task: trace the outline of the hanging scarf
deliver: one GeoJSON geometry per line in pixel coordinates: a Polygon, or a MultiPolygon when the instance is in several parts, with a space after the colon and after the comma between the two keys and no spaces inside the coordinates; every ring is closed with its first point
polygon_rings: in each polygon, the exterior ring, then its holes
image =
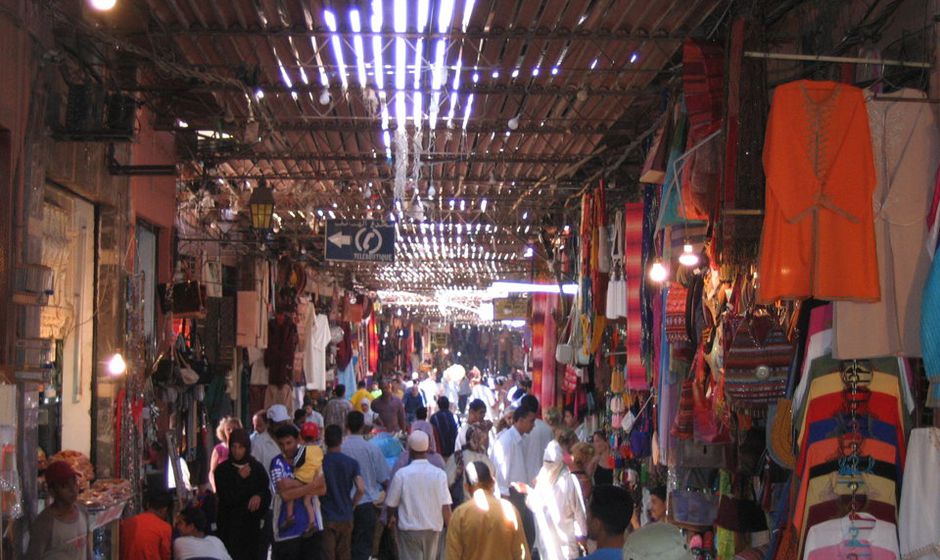
{"type": "Polygon", "coordinates": [[[648,389],[646,370],[643,364],[643,329],[641,295],[642,285],[644,281],[643,266],[643,243],[644,203],[626,203],[624,214],[624,266],[627,284],[627,338],[626,343],[627,359],[626,380],[628,389],[644,391],[648,389]]]}

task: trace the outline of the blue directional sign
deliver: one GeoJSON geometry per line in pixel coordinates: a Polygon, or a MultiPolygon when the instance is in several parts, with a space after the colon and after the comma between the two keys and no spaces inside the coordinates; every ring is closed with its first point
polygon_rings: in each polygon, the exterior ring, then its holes
{"type": "Polygon", "coordinates": [[[395,227],[379,221],[348,221],[328,220],[325,229],[325,260],[353,262],[394,262],[395,248],[395,227]]]}

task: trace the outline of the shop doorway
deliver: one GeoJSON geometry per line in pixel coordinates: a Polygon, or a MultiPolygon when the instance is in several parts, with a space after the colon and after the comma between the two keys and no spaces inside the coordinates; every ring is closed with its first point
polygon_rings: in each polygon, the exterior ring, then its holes
{"type": "Polygon", "coordinates": [[[136,230],[137,248],[136,253],[135,272],[141,283],[141,294],[143,303],[142,326],[143,339],[146,347],[148,364],[155,350],[156,342],[155,332],[156,324],[155,307],[157,263],[158,238],[157,233],[149,224],[139,221],[136,230]]]}
{"type": "Polygon", "coordinates": [[[43,388],[39,410],[39,444],[48,456],[66,448],[91,456],[91,387],[94,369],[94,338],[95,210],[92,204],[51,184],[46,190],[44,201],[42,264],[53,270],[53,291],[42,315],[43,336],[54,340],[55,350],[54,369],[51,382],[43,388]]]}

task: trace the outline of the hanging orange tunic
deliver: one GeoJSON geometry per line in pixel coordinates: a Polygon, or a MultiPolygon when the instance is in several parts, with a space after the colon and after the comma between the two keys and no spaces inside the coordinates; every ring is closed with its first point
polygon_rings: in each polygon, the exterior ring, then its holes
{"type": "Polygon", "coordinates": [[[830,300],[879,301],[880,290],[871,199],[876,181],[868,119],[862,90],[845,84],[802,80],[782,85],[775,89],[766,135],[763,158],[766,181],[765,214],[759,264],[759,300],[767,303],[776,299],[813,297],[830,300]]]}

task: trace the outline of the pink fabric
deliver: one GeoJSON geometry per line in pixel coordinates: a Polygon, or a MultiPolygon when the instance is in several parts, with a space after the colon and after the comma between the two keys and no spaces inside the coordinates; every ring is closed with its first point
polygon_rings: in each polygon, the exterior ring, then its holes
{"type": "Polygon", "coordinates": [[[533,384],[532,391],[539,399],[543,409],[554,406],[556,397],[556,375],[557,365],[555,359],[555,354],[557,343],[555,332],[556,326],[553,314],[559,303],[559,296],[552,294],[534,294],[532,308],[532,321],[540,321],[543,328],[532,328],[533,364],[532,378],[533,384]]]}
{"type": "Polygon", "coordinates": [[[851,554],[856,554],[855,558],[870,560],[896,560],[897,556],[891,551],[877,546],[873,546],[863,540],[862,543],[869,546],[861,547],[849,547],[844,544],[834,545],[818,548],[809,552],[806,557],[807,560],[847,560],[852,557],[851,554]]]}
{"type": "Polygon", "coordinates": [[[940,236],[940,220],[937,219],[938,215],[938,207],[940,207],[940,169],[938,169],[936,183],[932,200],[927,218],[928,233],[927,240],[927,249],[932,257],[935,253],[938,242],[938,236],[940,236]]]}
{"type": "Polygon", "coordinates": [[[644,391],[649,389],[646,373],[642,358],[642,317],[641,290],[644,279],[642,262],[643,230],[643,202],[625,204],[624,221],[624,265],[627,288],[627,334],[626,347],[627,353],[625,385],[628,390],[644,391]]]}
{"type": "Polygon", "coordinates": [[[214,448],[214,452],[215,451],[218,458],[218,464],[225,462],[229,456],[229,447],[222,443],[218,443],[214,448]]]}

